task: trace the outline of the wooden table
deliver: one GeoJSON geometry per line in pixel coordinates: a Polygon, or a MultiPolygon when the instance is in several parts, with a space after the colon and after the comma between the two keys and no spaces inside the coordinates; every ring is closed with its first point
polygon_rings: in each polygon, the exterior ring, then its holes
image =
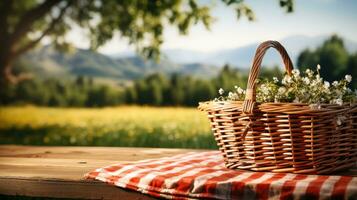
{"type": "Polygon", "coordinates": [[[84,174],[97,168],[120,162],[131,161],[169,156],[199,150],[177,149],[141,148],[95,147],[48,147],[26,146],[5,145],[0,147],[0,195],[15,195],[37,197],[66,198],[79,199],[125,199],[140,199],[144,200],[153,198],[140,193],[122,189],[97,181],[83,179],[84,174]]]}
{"type": "MultiPolygon", "coordinates": [[[[0,145],[0,195],[14,195],[36,197],[67,198],[78,199],[123,199],[148,200],[153,198],[140,193],[123,189],[97,181],[83,179],[84,174],[97,168],[120,162],[127,162],[151,158],[156,158],[169,156],[194,151],[198,152],[203,150],[175,149],[145,148],[92,147],[44,147],[32,146],[0,145]]],[[[352,169],[343,171],[341,175],[357,176],[357,167],[352,169]]]]}

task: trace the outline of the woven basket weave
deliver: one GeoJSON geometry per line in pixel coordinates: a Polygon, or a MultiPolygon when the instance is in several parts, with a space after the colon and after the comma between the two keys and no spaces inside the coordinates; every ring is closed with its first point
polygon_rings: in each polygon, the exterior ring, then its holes
{"type": "Polygon", "coordinates": [[[284,47],[276,41],[266,41],[257,48],[252,67],[249,75],[245,101],[238,101],[200,102],[199,109],[207,112],[216,141],[225,161],[226,167],[234,169],[245,169],[257,171],[288,172],[310,174],[327,174],[353,166],[357,159],[357,104],[347,104],[341,105],[331,104],[321,105],[321,109],[312,109],[308,104],[296,103],[256,103],[256,86],[255,82],[259,73],[261,63],[266,50],[272,47],[278,50],[283,59],[287,74],[291,75],[293,65],[284,47]]]}

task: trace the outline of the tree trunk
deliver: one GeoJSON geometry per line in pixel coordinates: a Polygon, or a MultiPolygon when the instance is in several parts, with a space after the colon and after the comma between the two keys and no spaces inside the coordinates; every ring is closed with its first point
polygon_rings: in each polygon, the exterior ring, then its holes
{"type": "Polygon", "coordinates": [[[32,78],[32,75],[27,73],[17,74],[15,75],[13,72],[13,63],[14,59],[18,57],[13,54],[11,50],[12,48],[7,45],[3,45],[0,49],[0,88],[2,88],[8,84],[15,84],[19,82],[20,81],[32,78]]]}
{"type": "Polygon", "coordinates": [[[0,88],[1,88],[7,84],[10,83],[12,83],[13,80],[11,76],[12,57],[10,53],[10,48],[8,48],[8,45],[4,44],[0,49],[0,88]]]}

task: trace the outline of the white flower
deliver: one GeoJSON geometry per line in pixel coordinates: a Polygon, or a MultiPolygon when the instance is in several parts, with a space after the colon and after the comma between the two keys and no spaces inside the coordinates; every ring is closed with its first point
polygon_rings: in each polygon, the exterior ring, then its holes
{"type": "Polygon", "coordinates": [[[238,94],[244,94],[244,90],[242,88],[238,87],[239,88],[236,88],[238,94]]]}
{"type": "MultiPolygon", "coordinates": [[[[351,103],[357,102],[357,90],[352,92],[347,86],[347,83],[352,81],[352,75],[346,75],[344,80],[329,82],[323,80],[318,71],[314,71],[307,69],[304,73],[300,74],[300,70],[294,69],[291,76],[285,75],[281,81],[277,77],[273,77],[271,81],[263,81],[257,82],[257,101],[262,103],[269,102],[289,102],[313,104],[318,104],[316,105],[311,105],[312,109],[320,109],[320,104],[331,103],[329,104],[342,105],[349,102],[351,103]]],[[[238,86],[234,86],[233,92],[225,91],[220,87],[218,91],[220,95],[218,98],[219,101],[232,100],[234,101],[239,100],[243,100],[245,95],[246,91],[238,86]]],[[[316,68],[321,69],[320,64],[316,68]]]]}
{"type": "Polygon", "coordinates": [[[284,87],[280,87],[278,90],[278,92],[282,94],[286,92],[286,88],[284,87]]]}
{"type": "Polygon", "coordinates": [[[347,82],[351,82],[352,80],[352,76],[350,75],[345,75],[345,78],[347,82]]]}
{"type": "Polygon", "coordinates": [[[231,92],[228,93],[228,98],[232,100],[236,99],[235,96],[236,98],[236,94],[231,92]]]}
{"type": "Polygon", "coordinates": [[[317,70],[320,70],[321,68],[320,64],[317,65],[317,70]]]}
{"type": "Polygon", "coordinates": [[[322,82],[322,79],[318,73],[316,76],[316,81],[318,82],[322,82]]]}
{"type": "Polygon", "coordinates": [[[287,75],[283,77],[285,78],[282,79],[282,84],[286,84],[291,82],[291,77],[287,75]]]}
{"type": "Polygon", "coordinates": [[[312,76],[313,74],[312,70],[308,69],[307,68],[305,72],[308,76],[312,76]]]}
{"type": "Polygon", "coordinates": [[[339,98],[335,100],[335,103],[339,105],[342,105],[343,103],[342,99],[340,98],[339,98]]]}
{"type": "Polygon", "coordinates": [[[300,71],[297,69],[293,69],[292,72],[292,74],[296,76],[297,78],[300,74],[300,71]]]}
{"type": "Polygon", "coordinates": [[[309,107],[314,110],[319,109],[321,109],[321,105],[319,104],[310,104],[309,107]]]}
{"type": "Polygon", "coordinates": [[[262,84],[260,90],[261,88],[261,90],[264,95],[268,95],[269,93],[269,88],[264,84],[262,84]]]}
{"type": "Polygon", "coordinates": [[[324,85],[325,89],[328,89],[330,87],[330,83],[328,81],[324,81],[324,85]]]}
{"type": "Polygon", "coordinates": [[[310,85],[310,79],[308,77],[304,77],[303,79],[304,83],[308,85],[309,83],[310,85]]]}
{"type": "Polygon", "coordinates": [[[274,83],[278,83],[279,81],[277,77],[273,77],[273,79],[274,83]]]}

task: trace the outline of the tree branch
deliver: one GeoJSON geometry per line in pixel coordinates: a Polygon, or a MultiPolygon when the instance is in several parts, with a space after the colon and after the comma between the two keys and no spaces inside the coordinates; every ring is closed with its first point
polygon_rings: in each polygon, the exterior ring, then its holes
{"type": "Polygon", "coordinates": [[[42,33],[38,38],[31,41],[26,45],[13,53],[15,57],[29,50],[35,46],[37,44],[47,35],[52,32],[56,25],[60,22],[64,15],[66,11],[70,6],[71,5],[71,1],[69,1],[66,6],[61,9],[59,15],[54,19],[52,19],[52,20],[48,27],[42,33]]]}
{"type": "Polygon", "coordinates": [[[47,0],[38,6],[30,10],[21,17],[21,18],[15,27],[14,31],[11,37],[11,43],[13,44],[17,41],[22,37],[27,34],[30,30],[34,22],[43,17],[48,13],[50,12],[52,8],[63,0],[47,0]]]}
{"type": "Polygon", "coordinates": [[[32,73],[23,73],[16,75],[13,74],[11,70],[11,68],[6,68],[4,73],[5,77],[5,78],[9,83],[16,84],[22,81],[32,79],[34,77],[32,73]]]}

